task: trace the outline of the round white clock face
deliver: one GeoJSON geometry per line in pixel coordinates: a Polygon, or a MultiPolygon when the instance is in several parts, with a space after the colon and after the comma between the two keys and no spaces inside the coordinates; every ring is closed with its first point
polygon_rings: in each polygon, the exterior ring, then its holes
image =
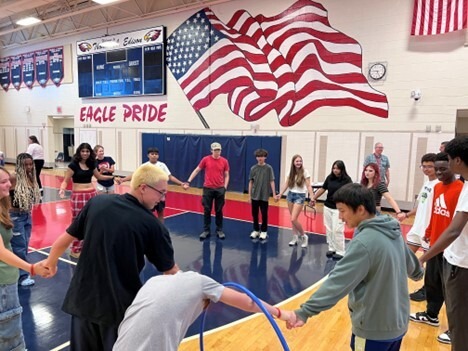
{"type": "Polygon", "coordinates": [[[385,76],[386,72],[386,68],[384,64],[380,63],[376,63],[372,65],[371,65],[369,69],[369,77],[373,79],[374,80],[379,80],[383,78],[385,76]]]}

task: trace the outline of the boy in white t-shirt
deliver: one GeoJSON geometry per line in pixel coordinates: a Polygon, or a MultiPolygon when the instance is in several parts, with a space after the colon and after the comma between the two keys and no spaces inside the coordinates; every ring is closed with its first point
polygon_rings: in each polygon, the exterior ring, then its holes
{"type": "Polygon", "coordinates": [[[445,260],[443,269],[444,281],[444,290],[446,307],[452,346],[452,351],[465,351],[468,344],[468,303],[468,251],[468,182],[465,180],[468,179],[468,136],[459,136],[448,143],[445,148],[445,152],[449,155],[449,167],[455,173],[459,174],[465,179],[464,186],[458,200],[457,206],[452,221],[436,242],[420,259],[421,264],[443,251],[445,260]]]}
{"type": "MultiPolygon", "coordinates": [[[[429,247],[428,243],[424,240],[425,232],[430,220],[433,197],[434,186],[439,182],[436,176],[434,167],[435,163],[436,155],[435,153],[427,153],[421,159],[421,163],[420,167],[424,174],[428,178],[422,187],[417,198],[417,206],[406,214],[407,218],[415,214],[413,225],[406,237],[407,243],[411,250],[414,252],[418,251],[421,247],[426,251],[429,247]]],[[[421,288],[410,294],[410,299],[414,301],[425,301],[425,289],[423,285],[421,288]]]]}

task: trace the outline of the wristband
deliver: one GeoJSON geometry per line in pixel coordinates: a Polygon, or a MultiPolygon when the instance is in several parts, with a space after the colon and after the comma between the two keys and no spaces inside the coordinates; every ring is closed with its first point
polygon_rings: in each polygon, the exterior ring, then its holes
{"type": "Polygon", "coordinates": [[[275,307],[277,311],[278,315],[275,317],[279,319],[281,318],[281,310],[277,307],[275,307]]]}
{"type": "Polygon", "coordinates": [[[35,276],[34,265],[35,264],[31,264],[30,267],[30,274],[31,276],[35,276]]]}

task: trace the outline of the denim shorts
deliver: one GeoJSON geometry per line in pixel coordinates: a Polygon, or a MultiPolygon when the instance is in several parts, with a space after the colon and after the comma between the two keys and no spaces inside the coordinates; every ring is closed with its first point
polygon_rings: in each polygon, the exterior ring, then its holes
{"type": "Polygon", "coordinates": [[[297,193],[289,191],[287,197],[287,201],[291,203],[296,204],[303,205],[305,202],[306,194],[304,193],[297,193]]]}
{"type": "Polygon", "coordinates": [[[21,318],[22,308],[19,303],[17,282],[16,284],[0,285],[0,350],[12,350],[16,351],[25,350],[25,346],[22,328],[22,322],[21,318]]]}

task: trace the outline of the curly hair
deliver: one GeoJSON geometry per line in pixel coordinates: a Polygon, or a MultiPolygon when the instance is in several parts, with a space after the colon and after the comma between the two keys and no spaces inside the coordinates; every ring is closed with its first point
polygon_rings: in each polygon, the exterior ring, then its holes
{"type": "Polygon", "coordinates": [[[76,150],[75,154],[73,156],[73,162],[79,163],[82,159],[81,156],[81,152],[84,148],[90,151],[90,155],[88,159],[86,161],[86,166],[90,169],[94,169],[95,167],[95,163],[96,155],[94,151],[89,143],[81,143],[76,150]]]}
{"type": "Polygon", "coordinates": [[[20,153],[16,159],[15,174],[16,172],[16,182],[14,194],[13,203],[18,206],[18,208],[24,211],[30,211],[33,205],[39,202],[40,198],[40,193],[38,185],[36,179],[35,169],[33,159],[31,155],[27,153],[20,153]],[[25,166],[25,160],[29,160],[27,159],[31,160],[32,166],[32,171],[28,173],[25,166]]]}

